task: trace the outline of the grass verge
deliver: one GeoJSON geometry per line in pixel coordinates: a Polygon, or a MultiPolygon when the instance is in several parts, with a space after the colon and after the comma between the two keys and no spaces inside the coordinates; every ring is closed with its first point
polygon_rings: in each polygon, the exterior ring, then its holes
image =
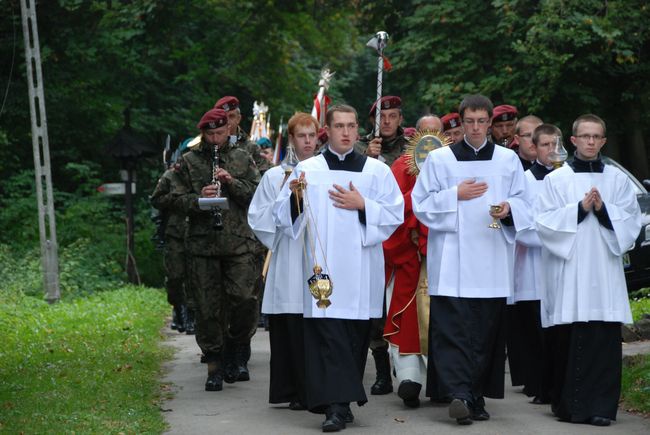
{"type": "Polygon", "coordinates": [[[166,427],[158,405],[161,394],[159,379],[161,363],[172,355],[172,350],[160,346],[161,331],[168,308],[163,292],[141,287],[128,286],[60,303],[50,306],[37,298],[11,294],[0,306],[0,432],[13,433],[161,433],[166,427]]]}
{"type": "Polygon", "coordinates": [[[627,411],[636,413],[640,413],[646,416],[650,416],[650,355],[636,355],[636,356],[624,358],[622,381],[621,406],[627,411]]]}

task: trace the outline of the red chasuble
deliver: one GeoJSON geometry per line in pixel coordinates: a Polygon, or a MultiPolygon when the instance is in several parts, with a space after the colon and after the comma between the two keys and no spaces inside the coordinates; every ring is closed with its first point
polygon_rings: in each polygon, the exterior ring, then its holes
{"type": "Polygon", "coordinates": [[[404,198],[404,222],[383,244],[385,262],[386,284],[394,274],[394,286],[390,305],[388,309],[384,332],[384,338],[390,343],[398,347],[400,354],[427,354],[426,348],[428,327],[428,299],[426,281],[426,266],[422,270],[424,282],[419,286],[421,279],[421,263],[420,256],[426,254],[427,228],[417,220],[412,210],[411,193],[417,178],[409,173],[408,156],[403,155],[392,164],[391,168],[404,198]],[[417,244],[413,241],[417,235],[417,244]]]}

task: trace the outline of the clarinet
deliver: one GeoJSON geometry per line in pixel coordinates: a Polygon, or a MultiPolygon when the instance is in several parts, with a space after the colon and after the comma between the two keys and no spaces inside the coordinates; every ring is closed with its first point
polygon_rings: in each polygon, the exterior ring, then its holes
{"type": "MultiPolygon", "coordinates": [[[[217,191],[216,196],[219,197],[221,196],[221,183],[218,179],[217,174],[219,167],[219,148],[215,143],[214,147],[213,158],[213,173],[212,184],[216,187],[217,191]]],[[[216,206],[212,211],[212,225],[215,230],[223,230],[223,223],[221,211],[216,206]]]]}

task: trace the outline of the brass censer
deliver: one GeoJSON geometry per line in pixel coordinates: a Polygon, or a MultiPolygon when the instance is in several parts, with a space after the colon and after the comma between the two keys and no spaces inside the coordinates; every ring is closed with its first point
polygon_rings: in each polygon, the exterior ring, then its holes
{"type": "Polygon", "coordinates": [[[311,294],[317,300],[316,304],[318,308],[324,309],[330,306],[331,302],[328,298],[332,295],[333,285],[329,275],[322,273],[322,268],[316,264],[313,268],[314,275],[308,279],[308,283],[311,294]]]}

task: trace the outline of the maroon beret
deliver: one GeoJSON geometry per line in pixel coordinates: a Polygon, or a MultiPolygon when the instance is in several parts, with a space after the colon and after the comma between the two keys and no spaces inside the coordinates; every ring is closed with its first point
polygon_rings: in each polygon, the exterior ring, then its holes
{"type": "MultiPolygon", "coordinates": [[[[400,97],[396,96],[385,96],[381,98],[381,109],[400,109],[402,101],[400,97]]],[[[375,101],[370,109],[369,116],[375,116],[376,106],[377,102],[375,101]]]]}
{"type": "Polygon", "coordinates": [[[227,124],[228,120],[227,115],[225,111],[221,109],[214,108],[211,109],[203,115],[197,126],[198,129],[213,129],[221,127],[227,124]]]}
{"type": "Polygon", "coordinates": [[[461,126],[461,119],[459,113],[454,112],[444,115],[441,119],[443,126],[443,132],[461,126]]]}
{"type": "Polygon", "coordinates": [[[516,118],[518,113],[516,107],[511,105],[499,105],[494,108],[492,121],[505,121],[512,120],[516,118]]]}
{"type": "Polygon", "coordinates": [[[318,141],[322,144],[323,144],[327,143],[328,139],[328,137],[327,130],[324,128],[320,128],[318,134],[318,141]]]}
{"type": "Polygon", "coordinates": [[[416,134],[417,130],[413,127],[405,127],[403,131],[403,136],[407,138],[411,138],[412,137],[416,134]]]}
{"type": "Polygon", "coordinates": [[[234,110],[239,108],[239,101],[236,97],[232,96],[224,96],[215,103],[214,108],[222,109],[226,111],[234,110]]]}

